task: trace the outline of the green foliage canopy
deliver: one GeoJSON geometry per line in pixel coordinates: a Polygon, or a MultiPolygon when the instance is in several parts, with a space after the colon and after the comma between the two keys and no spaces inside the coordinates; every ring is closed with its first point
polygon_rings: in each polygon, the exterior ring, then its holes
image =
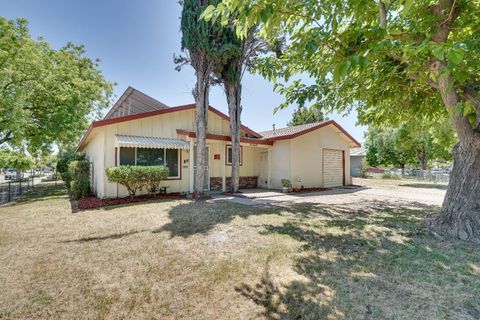
{"type": "Polygon", "coordinates": [[[85,47],[69,43],[58,50],[53,49],[44,39],[35,40],[31,38],[26,20],[20,19],[13,21],[0,17],[0,145],[6,143],[14,147],[27,147],[30,152],[47,149],[54,143],[72,145],[84,131],[92,118],[108,105],[113,84],[105,80],[99,68],[98,62],[85,57],[85,47]]]}
{"type": "Polygon", "coordinates": [[[285,96],[285,102],[281,107],[296,103],[300,105],[310,103],[328,111],[348,112],[353,108],[357,109],[360,123],[373,124],[398,124],[406,121],[421,120],[429,121],[447,117],[447,109],[451,117],[466,117],[474,127],[476,116],[472,103],[478,103],[478,87],[480,80],[480,2],[463,0],[451,1],[437,1],[427,0],[417,1],[391,0],[387,1],[339,0],[330,1],[296,0],[224,0],[212,13],[218,16],[233,14],[236,18],[237,34],[245,36],[251,26],[259,26],[259,35],[272,41],[282,34],[286,40],[280,54],[267,56],[257,61],[255,70],[276,84],[276,90],[285,96]],[[440,79],[450,77],[462,101],[456,107],[456,114],[444,106],[438,90],[440,79]],[[434,66],[440,64],[440,72],[434,66]],[[301,74],[302,79],[294,79],[301,74]]]}
{"type": "MultiPolygon", "coordinates": [[[[221,5],[221,0],[200,1],[196,0],[183,0],[181,3],[183,7],[181,21],[182,38],[181,43],[182,50],[188,50],[189,57],[176,57],[175,61],[178,65],[177,70],[184,64],[189,63],[197,70],[201,68],[197,64],[201,62],[210,64],[202,67],[207,69],[218,74],[224,74],[226,76],[233,71],[228,66],[227,61],[235,58],[241,55],[241,40],[236,36],[232,27],[224,27],[215,19],[212,21],[207,21],[202,18],[208,18],[212,12],[206,9],[208,4],[212,6],[221,5]]],[[[228,15],[220,19],[222,23],[228,23],[228,15]]],[[[228,75],[234,77],[234,74],[228,75]]]]}
{"type": "Polygon", "coordinates": [[[34,163],[34,159],[23,152],[17,151],[13,151],[6,149],[0,149],[0,168],[14,168],[18,170],[26,170],[31,169],[34,163]]]}
{"type": "Polygon", "coordinates": [[[367,132],[365,145],[366,149],[366,159],[368,164],[372,166],[377,166],[381,165],[386,166],[394,166],[403,167],[407,164],[419,166],[423,169],[427,169],[427,166],[431,160],[439,159],[444,161],[448,161],[452,160],[452,150],[453,146],[457,141],[451,126],[443,124],[433,124],[430,128],[426,128],[419,125],[407,123],[395,128],[389,127],[370,127],[367,132]]]}

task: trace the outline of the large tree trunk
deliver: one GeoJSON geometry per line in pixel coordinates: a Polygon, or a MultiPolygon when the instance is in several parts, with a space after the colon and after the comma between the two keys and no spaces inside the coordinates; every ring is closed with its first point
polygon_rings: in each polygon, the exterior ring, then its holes
{"type": "Polygon", "coordinates": [[[468,240],[476,242],[480,242],[480,145],[479,141],[471,141],[469,143],[465,142],[456,145],[454,149],[454,164],[450,179],[449,186],[443,203],[441,212],[434,221],[437,227],[441,227],[445,231],[450,234],[463,240],[468,240]]]}
{"type": "Polygon", "coordinates": [[[197,81],[195,94],[196,106],[196,153],[195,164],[196,168],[194,190],[196,199],[201,199],[205,197],[205,186],[206,158],[206,137],[208,121],[209,91],[209,71],[207,67],[203,65],[203,70],[197,70],[197,81]]]}
{"type": "Polygon", "coordinates": [[[435,69],[438,73],[439,77],[438,87],[444,103],[449,110],[452,118],[452,122],[456,130],[458,136],[459,142],[454,149],[454,163],[447,192],[443,203],[441,212],[430,221],[428,221],[433,228],[445,231],[449,234],[463,240],[476,242],[480,242],[480,132],[476,131],[462,113],[458,114],[456,111],[456,105],[460,102],[460,98],[453,84],[453,80],[450,75],[441,74],[440,70],[446,66],[444,62],[437,62],[435,69]]]}
{"type": "Polygon", "coordinates": [[[239,79],[233,83],[225,83],[225,89],[229,112],[230,120],[230,125],[232,149],[231,181],[230,192],[238,192],[239,186],[239,179],[240,175],[239,173],[241,157],[240,136],[241,130],[241,113],[242,109],[241,104],[241,83],[239,79]]]}

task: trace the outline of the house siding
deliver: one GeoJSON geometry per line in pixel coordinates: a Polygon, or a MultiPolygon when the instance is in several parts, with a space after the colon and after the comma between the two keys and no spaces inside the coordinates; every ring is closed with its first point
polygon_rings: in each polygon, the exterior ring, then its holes
{"type": "MultiPolygon", "coordinates": [[[[345,173],[345,184],[351,184],[349,151],[351,142],[341,129],[334,125],[327,125],[296,137],[283,140],[275,140],[273,145],[242,143],[242,164],[240,168],[240,176],[255,181],[261,174],[261,153],[268,150],[268,172],[263,173],[264,180],[268,180],[268,187],[277,189],[281,188],[281,179],[290,179],[294,187],[323,187],[322,157],[322,150],[326,148],[340,150],[346,155],[343,160],[345,173]]],[[[123,186],[106,181],[105,168],[116,166],[115,135],[130,135],[171,138],[180,138],[189,141],[193,138],[177,133],[178,129],[190,132],[195,132],[195,109],[191,108],[120,122],[116,122],[93,128],[85,142],[82,152],[86,153],[93,165],[94,175],[92,186],[98,197],[120,197],[127,196],[127,190],[123,186]]],[[[226,179],[231,176],[231,166],[225,165],[226,147],[230,141],[207,139],[207,144],[210,148],[209,156],[210,172],[210,177],[214,179],[217,190],[224,171],[226,179]]],[[[193,162],[191,158],[190,150],[181,150],[180,178],[165,181],[162,185],[169,186],[168,192],[189,192],[192,185],[190,173],[193,162]]],[[[213,111],[209,111],[208,134],[230,136],[229,122],[213,111]]],[[[242,136],[246,136],[243,129],[242,136]]]]}
{"type": "Polygon", "coordinates": [[[105,190],[104,191],[105,185],[104,186],[105,178],[104,162],[105,158],[104,156],[105,144],[105,133],[102,127],[101,129],[97,130],[95,135],[91,139],[84,150],[85,154],[92,165],[93,171],[93,181],[91,181],[91,187],[93,192],[103,197],[105,190]]]}
{"type": "MultiPolygon", "coordinates": [[[[350,150],[349,141],[342,135],[337,132],[335,127],[331,126],[327,126],[300,136],[290,140],[280,140],[275,142],[272,152],[272,179],[271,184],[273,188],[281,188],[280,180],[284,178],[291,179],[293,187],[299,187],[303,186],[307,188],[323,186],[322,159],[322,149],[326,148],[340,150],[344,151],[347,156],[350,150]]],[[[350,163],[348,155],[345,159],[345,184],[351,184],[350,171],[350,163]]]]}
{"type": "MultiPolygon", "coordinates": [[[[181,111],[107,125],[100,128],[96,128],[82,152],[86,153],[93,164],[94,174],[93,189],[98,197],[123,197],[128,195],[126,188],[115,183],[108,182],[105,172],[106,168],[115,166],[115,135],[130,135],[175,138],[186,138],[177,134],[177,129],[181,129],[195,132],[195,110],[190,109],[181,111]]],[[[168,192],[189,192],[190,184],[190,167],[191,163],[189,150],[181,150],[181,178],[164,181],[162,184],[169,187],[168,192]]],[[[248,144],[242,144],[243,154],[243,162],[240,168],[240,175],[247,177],[256,177],[260,174],[258,165],[261,148],[252,147],[248,144]]],[[[222,177],[222,164],[225,160],[225,146],[230,143],[225,141],[207,140],[207,143],[210,147],[210,177],[222,177]],[[215,154],[221,154],[221,160],[215,158],[215,154]]],[[[230,135],[228,122],[217,114],[209,111],[208,132],[212,134],[225,135],[230,135]]],[[[226,165],[225,170],[226,177],[231,177],[231,166],[226,165]]]]}

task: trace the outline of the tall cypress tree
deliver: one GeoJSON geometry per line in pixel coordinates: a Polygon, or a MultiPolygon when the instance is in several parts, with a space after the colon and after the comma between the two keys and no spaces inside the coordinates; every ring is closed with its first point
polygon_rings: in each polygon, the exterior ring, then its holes
{"type": "Polygon", "coordinates": [[[213,69],[216,64],[214,60],[218,54],[214,54],[218,48],[216,39],[221,29],[220,27],[200,19],[200,16],[207,6],[211,4],[215,5],[220,2],[217,0],[183,0],[182,5],[181,25],[182,39],[182,51],[187,52],[187,57],[176,58],[176,62],[182,64],[189,63],[194,69],[197,80],[193,93],[196,103],[196,155],[194,160],[196,168],[194,190],[197,199],[204,197],[205,183],[206,161],[206,136],[208,123],[209,89],[213,69]]]}
{"type": "Polygon", "coordinates": [[[219,4],[221,0],[183,0],[183,5],[181,25],[182,35],[182,50],[186,51],[189,56],[178,58],[176,62],[182,64],[188,63],[194,68],[197,79],[194,95],[196,102],[197,143],[195,164],[197,168],[195,179],[195,193],[200,199],[204,192],[206,161],[206,151],[205,144],[207,127],[208,103],[209,88],[212,83],[219,83],[224,85],[230,116],[230,128],[232,140],[232,179],[231,191],[238,191],[240,153],[241,77],[248,52],[246,45],[251,43],[249,39],[241,40],[236,34],[233,26],[223,23],[226,21],[208,21],[205,17],[213,7],[219,4]]]}

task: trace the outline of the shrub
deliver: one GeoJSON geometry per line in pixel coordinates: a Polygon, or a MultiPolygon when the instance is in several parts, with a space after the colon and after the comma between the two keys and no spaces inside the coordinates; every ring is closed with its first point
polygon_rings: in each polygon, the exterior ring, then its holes
{"type": "Polygon", "coordinates": [[[86,160],[86,159],[85,155],[81,155],[76,153],[75,150],[71,149],[71,150],[64,151],[59,157],[57,162],[56,169],[57,173],[59,173],[60,177],[66,184],[69,189],[70,187],[72,178],[69,171],[69,164],[73,161],[86,160]]]}
{"type": "Polygon", "coordinates": [[[281,181],[280,181],[282,186],[287,188],[291,188],[292,184],[290,180],[288,179],[281,179],[281,181]]]}
{"type": "Polygon", "coordinates": [[[118,183],[126,187],[130,197],[134,197],[138,191],[145,187],[150,194],[158,192],[161,181],[167,179],[169,172],[169,168],[162,166],[118,166],[105,169],[108,181],[118,183]]]}
{"type": "Polygon", "coordinates": [[[366,163],[365,159],[363,159],[361,164],[360,171],[360,177],[363,178],[368,178],[368,167],[366,163]]]}
{"type": "Polygon", "coordinates": [[[89,161],[85,160],[76,160],[69,163],[68,169],[68,173],[70,181],[70,189],[73,197],[76,199],[86,196],[90,194],[90,165],[89,161]]]}
{"type": "Polygon", "coordinates": [[[382,174],[381,178],[384,179],[398,180],[401,178],[398,175],[386,172],[382,174]]]}
{"type": "Polygon", "coordinates": [[[167,167],[163,166],[150,166],[148,167],[144,167],[146,170],[147,179],[146,180],[146,187],[149,194],[153,194],[157,193],[160,189],[161,180],[162,181],[167,179],[169,174],[169,170],[167,167]]]}

